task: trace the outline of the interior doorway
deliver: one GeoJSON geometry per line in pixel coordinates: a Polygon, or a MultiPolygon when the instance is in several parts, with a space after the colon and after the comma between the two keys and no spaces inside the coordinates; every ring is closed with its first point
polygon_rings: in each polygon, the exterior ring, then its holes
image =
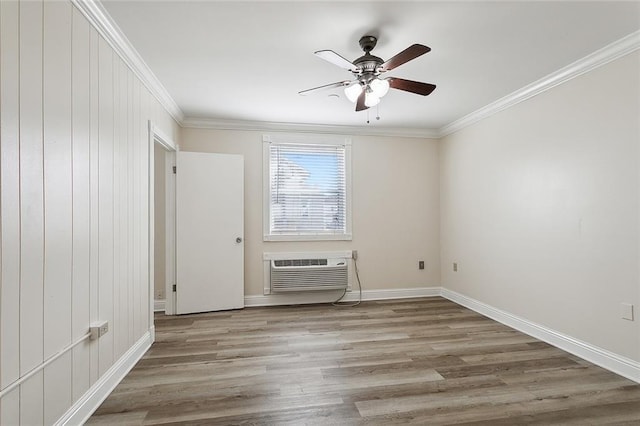
{"type": "Polygon", "coordinates": [[[172,289],[176,281],[176,263],[175,246],[176,224],[175,220],[176,214],[175,175],[176,153],[179,147],[172,139],[165,135],[149,121],[150,147],[149,152],[151,157],[150,166],[151,183],[150,188],[150,216],[151,222],[150,237],[150,297],[154,312],[160,311],[170,315],[175,314],[175,294],[172,289]]]}

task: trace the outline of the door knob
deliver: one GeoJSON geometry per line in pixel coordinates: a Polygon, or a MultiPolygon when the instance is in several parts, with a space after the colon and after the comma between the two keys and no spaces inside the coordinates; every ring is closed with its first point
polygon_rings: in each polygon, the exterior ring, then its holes
{"type": "Polygon", "coordinates": [[[241,237],[237,237],[235,241],[237,242],[235,243],[240,243],[242,242],[242,238],[241,237]]]}

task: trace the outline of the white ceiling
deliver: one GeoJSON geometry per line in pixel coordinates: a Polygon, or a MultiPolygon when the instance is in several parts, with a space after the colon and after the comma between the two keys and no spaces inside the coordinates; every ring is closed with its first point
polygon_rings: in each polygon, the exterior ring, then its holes
{"type": "Polygon", "coordinates": [[[372,126],[415,129],[438,129],[567,65],[629,34],[640,29],[640,2],[589,1],[449,2],[419,1],[406,2],[358,1],[289,1],[127,1],[103,0],[102,4],[187,117],[300,124],[366,126],[367,113],[355,111],[340,89],[309,96],[297,95],[300,90],[349,79],[352,74],[312,55],[315,50],[330,49],[351,60],[361,56],[358,39],[368,33],[380,39],[373,53],[386,60],[414,42],[431,46],[432,51],[386,74],[393,76],[436,84],[438,88],[427,98],[393,89],[380,103],[380,122],[375,121],[375,108],[371,109],[372,126]]]}

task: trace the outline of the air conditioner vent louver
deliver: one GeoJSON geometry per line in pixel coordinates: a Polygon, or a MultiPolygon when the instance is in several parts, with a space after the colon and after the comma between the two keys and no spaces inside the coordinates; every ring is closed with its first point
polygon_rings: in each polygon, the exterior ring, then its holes
{"type": "Polygon", "coordinates": [[[274,264],[276,267],[295,266],[314,266],[327,265],[328,262],[327,259],[289,259],[287,260],[274,260],[274,264]]]}
{"type": "Polygon", "coordinates": [[[346,258],[331,258],[327,259],[292,259],[272,260],[270,268],[271,292],[284,292],[320,290],[343,290],[347,288],[348,284],[348,263],[346,258]]]}

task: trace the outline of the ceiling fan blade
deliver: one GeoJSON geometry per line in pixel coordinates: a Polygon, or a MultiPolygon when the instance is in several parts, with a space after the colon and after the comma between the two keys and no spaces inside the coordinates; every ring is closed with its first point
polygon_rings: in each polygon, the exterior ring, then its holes
{"type": "Polygon", "coordinates": [[[301,95],[313,94],[313,93],[321,91],[328,90],[334,88],[342,87],[346,86],[352,82],[350,81],[340,81],[342,82],[338,82],[325,85],[297,92],[301,95]]]}
{"type": "Polygon", "coordinates": [[[388,60],[381,67],[383,71],[388,71],[393,69],[428,52],[431,50],[429,47],[419,44],[414,44],[409,47],[388,60]]]}
{"type": "Polygon", "coordinates": [[[356,69],[357,67],[349,61],[343,57],[331,50],[322,50],[314,52],[315,55],[339,67],[349,70],[356,69]]]}
{"type": "Polygon", "coordinates": [[[436,85],[432,84],[396,78],[393,77],[388,79],[390,87],[396,89],[405,91],[425,96],[429,95],[436,87],[436,85]]]}
{"type": "Polygon", "coordinates": [[[365,105],[365,97],[366,93],[364,89],[362,91],[358,98],[357,98],[355,111],[361,111],[370,108],[365,105]]]}

